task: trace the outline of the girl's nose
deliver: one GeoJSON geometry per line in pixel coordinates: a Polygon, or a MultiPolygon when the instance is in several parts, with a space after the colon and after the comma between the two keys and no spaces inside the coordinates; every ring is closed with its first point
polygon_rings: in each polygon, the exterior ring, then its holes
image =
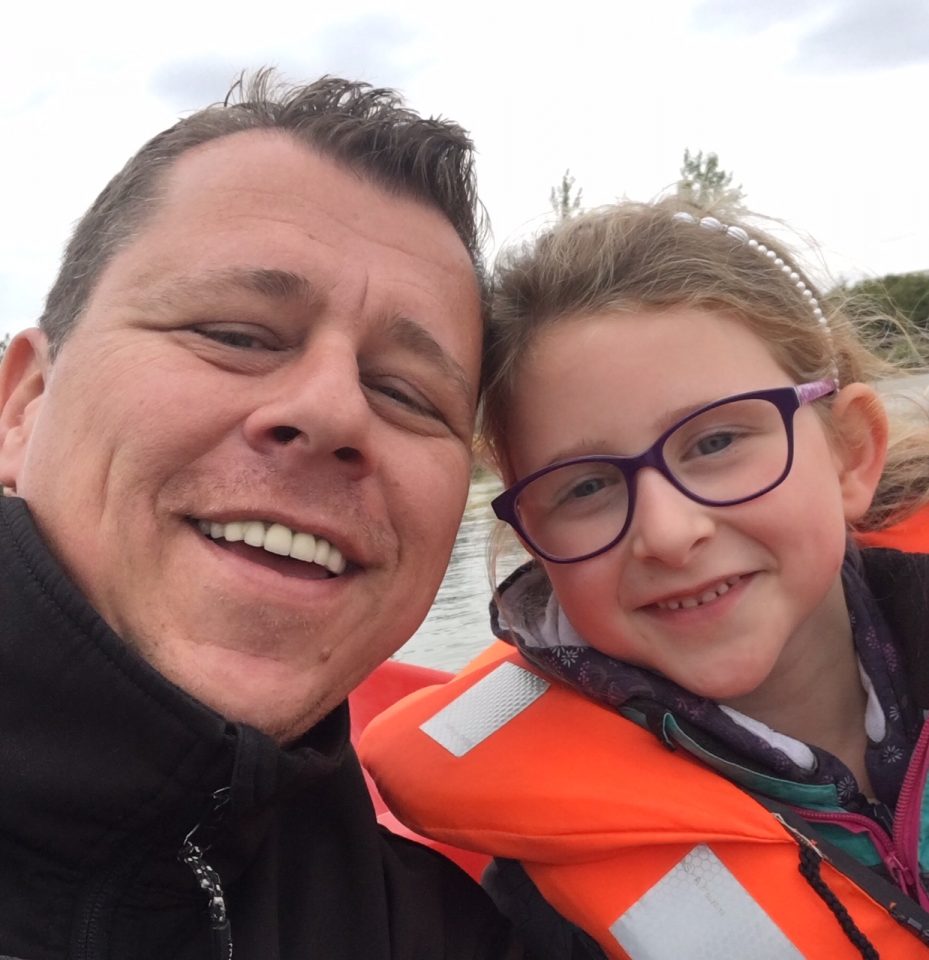
{"type": "Polygon", "coordinates": [[[634,512],[628,536],[633,556],[640,560],[657,560],[671,567],[682,567],[691,559],[695,551],[712,536],[716,528],[713,509],[691,500],[658,471],[650,467],[641,469],[636,478],[636,494],[634,512]]]}

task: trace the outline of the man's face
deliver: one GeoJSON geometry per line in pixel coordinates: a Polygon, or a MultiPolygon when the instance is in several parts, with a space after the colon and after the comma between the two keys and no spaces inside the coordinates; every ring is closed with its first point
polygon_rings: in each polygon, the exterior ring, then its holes
{"type": "Polygon", "coordinates": [[[42,390],[0,449],[0,471],[26,501],[56,554],[113,629],[171,680],[231,719],[247,721],[285,740],[301,732],[341,700],[370,670],[408,639],[427,612],[445,568],[467,494],[481,332],[477,285],[467,253],[449,222],[432,208],[388,193],[279,133],[248,132],[213,141],[182,156],[167,177],[165,196],[138,236],[105,270],[84,315],[52,365],[39,344],[33,366],[44,374],[42,390]]]}

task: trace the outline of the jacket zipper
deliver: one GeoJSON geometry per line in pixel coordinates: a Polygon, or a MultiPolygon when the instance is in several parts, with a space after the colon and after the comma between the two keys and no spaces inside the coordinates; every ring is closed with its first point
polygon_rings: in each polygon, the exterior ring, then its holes
{"type": "Polygon", "coordinates": [[[901,856],[890,834],[868,817],[860,814],[818,811],[795,805],[788,806],[803,819],[813,822],[830,823],[838,824],[855,834],[867,833],[897,885],[910,896],[918,895],[918,883],[905,858],[901,856]]]}
{"type": "Polygon", "coordinates": [[[903,781],[893,819],[891,834],[869,817],[848,812],[825,812],[791,804],[790,808],[804,819],[814,822],[836,823],[855,833],[867,833],[898,886],[916,900],[923,909],[929,909],[929,896],[921,880],[919,862],[919,842],[921,803],[913,801],[920,799],[929,771],[929,722],[924,722],[903,781]]]}
{"type": "Polygon", "coordinates": [[[229,800],[230,787],[225,787],[213,792],[207,814],[187,834],[178,853],[178,859],[190,868],[198,884],[208,897],[208,914],[210,922],[212,955],[215,960],[233,960],[233,946],[230,923],[227,912],[224,893],[219,874],[205,859],[204,853],[210,849],[210,843],[196,844],[193,839],[199,834],[206,834],[207,841],[220,824],[229,800]]]}
{"type": "Polygon", "coordinates": [[[894,816],[893,831],[896,846],[902,859],[915,865],[915,884],[919,904],[925,909],[929,909],[929,896],[921,881],[919,861],[919,844],[921,809],[921,799],[929,770],[929,723],[924,721],[902,784],[894,816]]]}
{"type": "MultiPolygon", "coordinates": [[[[211,833],[218,827],[229,798],[229,787],[214,791],[206,816],[187,834],[177,857],[192,870],[200,885],[210,896],[208,908],[211,922],[212,950],[215,960],[232,960],[231,928],[226,913],[224,895],[218,873],[203,859],[203,851],[210,846],[200,847],[192,839],[201,831],[211,833]]],[[[147,851],[124,861],[96,885],[83,912],[78,951],[78,956],[87,960],[97,957],[99,917],[104,906],[111,894],[142,860],[148,855],[147,851]]]]}

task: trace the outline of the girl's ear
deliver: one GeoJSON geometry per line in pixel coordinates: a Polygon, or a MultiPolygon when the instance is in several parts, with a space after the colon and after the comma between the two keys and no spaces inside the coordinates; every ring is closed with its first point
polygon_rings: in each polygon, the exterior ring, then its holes
{"type": "Polygon", "coordinates": [[[852,523],[860,519],[869,509],[884,468],[888,441],[888,420],[883,403],[875,390],[867,384],[855,383],[841,388],[831,408],[836,438],[835,445],[846,521],[852,523]]]}
{"type": "Polygon", "coordinates": [[[15,492],[35,418],[44,394],[48,360],[46,336],[37,329],[29,329],[15,336],[7,348],[0,364],[0,482],[6,489],[15,492]]]}

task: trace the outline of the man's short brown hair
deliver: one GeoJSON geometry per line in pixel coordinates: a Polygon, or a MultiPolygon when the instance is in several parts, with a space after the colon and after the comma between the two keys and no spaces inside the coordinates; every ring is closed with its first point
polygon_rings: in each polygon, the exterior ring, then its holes
{"type": "Polygon", "coordinates": [[[439,209],[450,221],[470,255],[480,282],[483,278],[481,255],[482,212],[477,200],[472,142],[466,131],[453,122],[437,118],[424,118],[405,107],[397,92],[329,76],[307,85],[283,85],[272,70],[264,69],[249,78],[243,75],[232,87],[224,100],[191,114],[147,142],[110,181],[78,223],[68,245],[40,321],[53,357],[80,318],[105,267],[118,251],[129,244],[155,208],[160,196],[163,174],[185,152],[201,144],[244,130],[281,130],[380,185],[439,209]]]}

